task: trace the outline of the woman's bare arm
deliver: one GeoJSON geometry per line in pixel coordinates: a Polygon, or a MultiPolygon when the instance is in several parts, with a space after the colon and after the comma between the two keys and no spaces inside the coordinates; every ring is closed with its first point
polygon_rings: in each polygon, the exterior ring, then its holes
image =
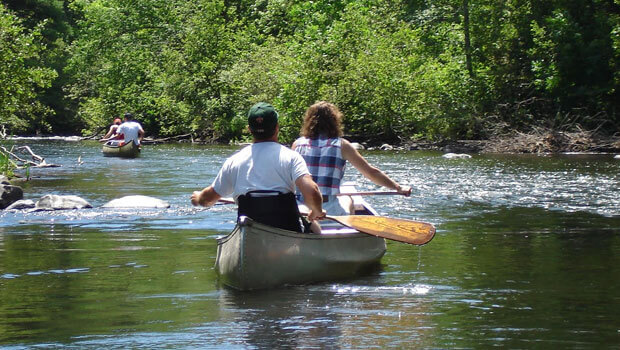
{"type": "Polygon", "coordinates": [[[371,165],[346,139],[342,139],[342,154],[343,158],[353,165],[361,174],[376,184],[382,186],[393,189],[402,194],[408,196],[411,194],[411,187],[402,187],[379,169],[371,165]]]}

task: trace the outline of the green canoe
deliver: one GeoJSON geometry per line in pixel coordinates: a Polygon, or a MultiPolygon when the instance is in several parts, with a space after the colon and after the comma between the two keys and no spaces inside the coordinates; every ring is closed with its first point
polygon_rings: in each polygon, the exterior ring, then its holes
{"type": "Polygon", "coordinates": [[[135,158],[140,155],[140,147],[133,142],[129,142],[129,143],[121,145],[116,145],[107,143],[103,145],[102,151],[104,156],[107,157],[135,158]]]}

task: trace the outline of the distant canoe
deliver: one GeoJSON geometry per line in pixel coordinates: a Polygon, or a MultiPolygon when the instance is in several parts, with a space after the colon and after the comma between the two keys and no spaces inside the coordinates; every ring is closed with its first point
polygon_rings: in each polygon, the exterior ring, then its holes
{"type": "Polygon", "coordinates": [[[133,158],[137,158],[140,154],[140,148],[133,141],[128,143],[120,146],[105,144],[103,146],[102,152],[105,157],[110,157],[133,158]]]}

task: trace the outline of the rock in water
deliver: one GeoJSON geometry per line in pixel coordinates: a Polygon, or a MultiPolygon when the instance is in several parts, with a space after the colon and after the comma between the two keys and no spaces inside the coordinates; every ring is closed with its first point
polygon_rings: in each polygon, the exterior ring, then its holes
{"type": "Polygon", "coordinates": [[[140,195],[134,195],[130,196],[127,196],[115,199],[103,205],[104,208],[168,208],[171,206],[168,202],[152,197],[140,195]]]}
{"type": "Polygon", "coordinates": [[[6,208],[6,210],[17,210],[30,209],[35,208],[35,202],[31,200],[18,200],[6,208]]]}
{"type": "Polygon", "coordinates": [[[354,149],[359,150],[364,150],[365,148],[362,144],[355,142],[351,142],[351,145],[354,149]]]}
{"type": "Polygon", "coordinates": [[[35,206],[35,209],[40,210],[56,210],[73,209],[92,208],[92,206],[85,200],[80,197],[73,195],[45,195],[38,200],[35,206]]]}
{"type": "Polygon", "coordinates": [[[443,157],[449,159],[453,159],[458,158],[467,159],[471,158],[471,155],[465,154],[447,153],[442,156],[443,157]]]}
{"type": "Polygon", "coordinates": [[[9,185],[2,183],[0,186],[0,210],[8,207],[15,202],[19,200],[23,199],[23,191],[21,187],[9,185]]]}

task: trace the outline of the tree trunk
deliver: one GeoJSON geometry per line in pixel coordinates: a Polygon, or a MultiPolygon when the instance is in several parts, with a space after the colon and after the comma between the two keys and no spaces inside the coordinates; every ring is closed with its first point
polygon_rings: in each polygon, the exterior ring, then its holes
{"type": "Polygon", "coordinates": [[[464,41],[464,48],[466,60],[466,67],[470,77],[474,77],[472,65],[471,50],[470,34],[469,15],[469,0],[463,0],[463,19],[464,41]]]}

